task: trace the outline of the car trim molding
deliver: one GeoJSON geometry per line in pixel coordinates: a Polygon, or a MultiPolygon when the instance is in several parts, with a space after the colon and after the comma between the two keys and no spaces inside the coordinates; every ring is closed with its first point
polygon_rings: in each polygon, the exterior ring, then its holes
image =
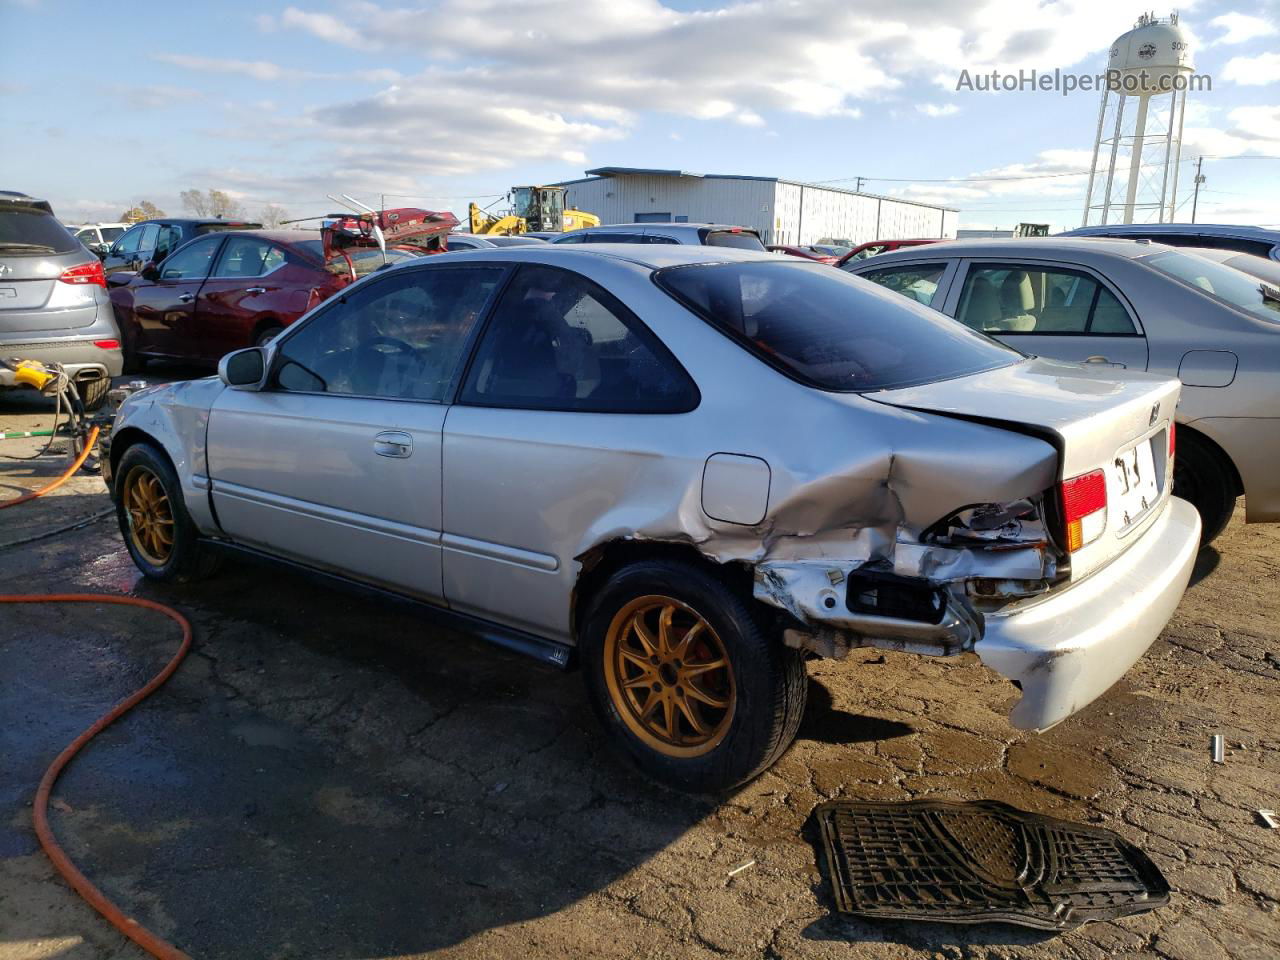
{"type": "Polygon", "coordinates": [[[213,495],[239,500],[333,523],[434,546],[441,545],[441,531],[401,523],[365,514],[334,508],[295,498],[263,491],[224,481],[216,481],[211,486],[213,495]]]}
{"type": "Polygon", "coordinates": [[[479,557],[487,559],[491,559],[545,572],[556,572],[560,566],[558,558],[553,555],[540,553],[497,543],[447,533],[440,539],[446,550],[479,557]]]}

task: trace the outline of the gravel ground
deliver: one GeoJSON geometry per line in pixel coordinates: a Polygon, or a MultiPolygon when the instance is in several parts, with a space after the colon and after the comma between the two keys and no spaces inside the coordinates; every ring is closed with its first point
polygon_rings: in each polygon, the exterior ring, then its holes
{"type": "MultiPolygon", "coordinates": [[[[162,692],[96,741],[66,772],[54,796],[53,827],[87,874],[140,921],[198,958],[584,957],[1010,958],[1158,956],[1179,960],[1280,956],[1280,831],[1265,830],[1253,811],[1280,805],[1280,639],[1280,527],[1245,527],[1241,512],[1215,549],[1202,550],[1195,581],[1162,638],[1108,695],[1046,735],[1021,735],[1004,722],[1017,691],[970,656],[946,662],[873,651],[810,666],[810,707],[795,747],[770,772],[727,798],[686,798],[646,783],[610,750],[588,709],[579,679],[432,626],[411,609],[261,566],[233,565],[203,585],[170,588],[141,581],[109,520],[0,552],[4,592],[121,591],[172,603],[193,619],[196,651],[162,692]],[[835,914],[814,850],[810,811],[832,797],[988,799],[1114,829],[1149,853],[1176,891],[1169,908],[1056,936],[1013,927],[859,921],[835,914]],[[1210,763],[1209,737],[1220,732],[1229,744],[1225,765],[1210,763]]],[[[140,958],[53,874],[30,829],[30,799],[43,768],[80,729],[163,665],[178,641],[164,617],[116,607],[0,607],[0,960],[140,958]]],[[[100,479],[82,475],[57,495],[0,515],[0,545],[90,517],[109,507],[100,479]]],[[[56,474],[64,461],[0,462],[0,500],[56,474]]],[[[47,422],[47,415],[0,400],[0,429],[47,422]]],[[[13,441],[1,453],[35,450],[13,441]]]]}

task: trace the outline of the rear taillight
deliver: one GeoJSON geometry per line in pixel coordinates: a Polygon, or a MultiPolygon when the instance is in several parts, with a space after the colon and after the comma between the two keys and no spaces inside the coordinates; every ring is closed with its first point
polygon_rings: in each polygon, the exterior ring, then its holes
{"type": "Polygon", "coordinates": [[[106,279],[104,269],[101,261],[95,261],[67,269],[58,277],[59,281],[70,284],[83,285],[96,285],[106,288],[106,279]]]}
{"type": "Polygon", "coordinates": [[[116,339],[103,339],[93,341],[93,345],[99,349],[108,350],[115,350],[120,349],[120,342],[116,339]]]}
{"type": "Polygon", "coordinates": [[[1073,552],[1098,538],[1105,531],[1107,500],[1105,473],[1100,469],[1061,482],[1060,489],[1067,551],[1073,552]]]}
{"type": "Polygon", "coordinates": [[[1168,432],[1168,452],[1170,459],[1174,459],[1176,452],[1176,422],[1170,421],[1168,432]]]}

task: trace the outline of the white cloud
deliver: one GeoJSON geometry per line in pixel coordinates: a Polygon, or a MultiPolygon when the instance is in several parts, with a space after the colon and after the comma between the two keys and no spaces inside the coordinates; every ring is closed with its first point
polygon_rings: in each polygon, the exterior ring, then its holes
{"type": "Polygon", "coordinates": [[[228,58],[217,58],[165,52],[153,54],[152,60],[192,71],[241,76],[265,82],[289,81],[354,80],[367,83],[384,84],[393,83],[401,77],[397,71],[389,69],[360,69],[341,72],[323,72],[287,67],[269,61],[257,60],[251,61],[228,58]]]}
{"type": "Polygon", "coordinates": [[[1223,68],[1222,75],[1225,80],[1246,86],[1258,86],[1267,85],[1280,81],[1280,53],[1271,52],[1252,57],[1233,57],[1223,68]]]}
{"type": "Polygon", "coordinates": [[[359,50],[374,50],[378,45],[365,38],[354,25],[363,11],[359,9],[365,4],[356,4],[347,9],[345,16],[341,19],[332,15],[321,13],[309,13],[294,7],[287,7],[279,17],[278,25],[282,28],[296,28],[304,30],[324,40],[359,50]]]}
{"type": "Polygon", "coordinates": [[[923,103],[916,106],[917,111],[929,117],[941,117],[953,115],[959,112],[960,108],[954,104],[945,104],[923,103]]]}
{"type": "Polygon", "coordinates": [[[1210,25],[1224,30],[1223,35],[1214,40],[1212,44],[1237,44],[1261,37],[1276,34],[1276,26],[1262,18],[1236,12],[1231,12],[1211,19],[1210,25]]]}

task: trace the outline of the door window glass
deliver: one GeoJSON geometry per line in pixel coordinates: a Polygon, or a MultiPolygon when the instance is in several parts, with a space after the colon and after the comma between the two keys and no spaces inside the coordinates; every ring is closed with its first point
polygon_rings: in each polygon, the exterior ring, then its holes
{"type": "Polygon", "coordinates": [[[281,362],[276,383],[282,390],[442,402],[448,398],[469,336],[505,271],[501,266],[400,270],[379,281],[358,287],[286,337],[280,345],[281,362]]]}
{"type": "Polygon", "coordinates": [[[215,253],[221,238],[211,237],[205,240],[197,241],[181,249],[166,260],[161,269],[161,277],[165,280],[182,280],[201,279],[207,276],[215,253]]]}
{"type": "Polygon", "coordinates": [[[263,275],[269,268],[266,261],[277,248],[264,239],[253,236],[232,234],[227,239],[213,274],[217,278],[251,278],[263,275]]]}
{"type": "Polygon", "coordinates": [[[945,268],[945,264],[929,264],[876,270],[860,275],[865,278],[927,306],[931,305],[945,268]]]}
{"type": "Polygon", "coordinates": [[[1040,334],[1132,334],[1136,331],[1126,311],[1116,298],[1091,277],[1072,270],[1048,270],[1032,266],[971,266],[962,291],[957,318],[971,328],[993,334],[1035,333],[1040,334]]]}
{"type": "Polygon", "coordinates": [[[146,254],[156,249],[156,243],[160,230],[159,225],[152,223],[142,225],[138,246],[139,253],[146,254]]]}
{"type": "Polygon", "coordinates": [[[159,234],[156,243],[155,252],[152,259],[158,263],[163,260],[182,243],[182,228],[175,225],[161,225],[159,234]]]}
{"type": "Polygon", "coordinates": [[[525,266],[502,297],[478,349],[461,400],[480,405],[618,413],[670,413],[691,411],[698,402],[696,387],[664,346],[615,298],[593,282],[573,272],[544,266],[525,266]]]}
{"type": "Polygon", "coordinates": [[[135,253],[138,249],[139,242],[142,232],[142,227],[134,227],[125,232],[119,239],[111,251],[113,255],[122,256],[126,256],[135,253]]]}

